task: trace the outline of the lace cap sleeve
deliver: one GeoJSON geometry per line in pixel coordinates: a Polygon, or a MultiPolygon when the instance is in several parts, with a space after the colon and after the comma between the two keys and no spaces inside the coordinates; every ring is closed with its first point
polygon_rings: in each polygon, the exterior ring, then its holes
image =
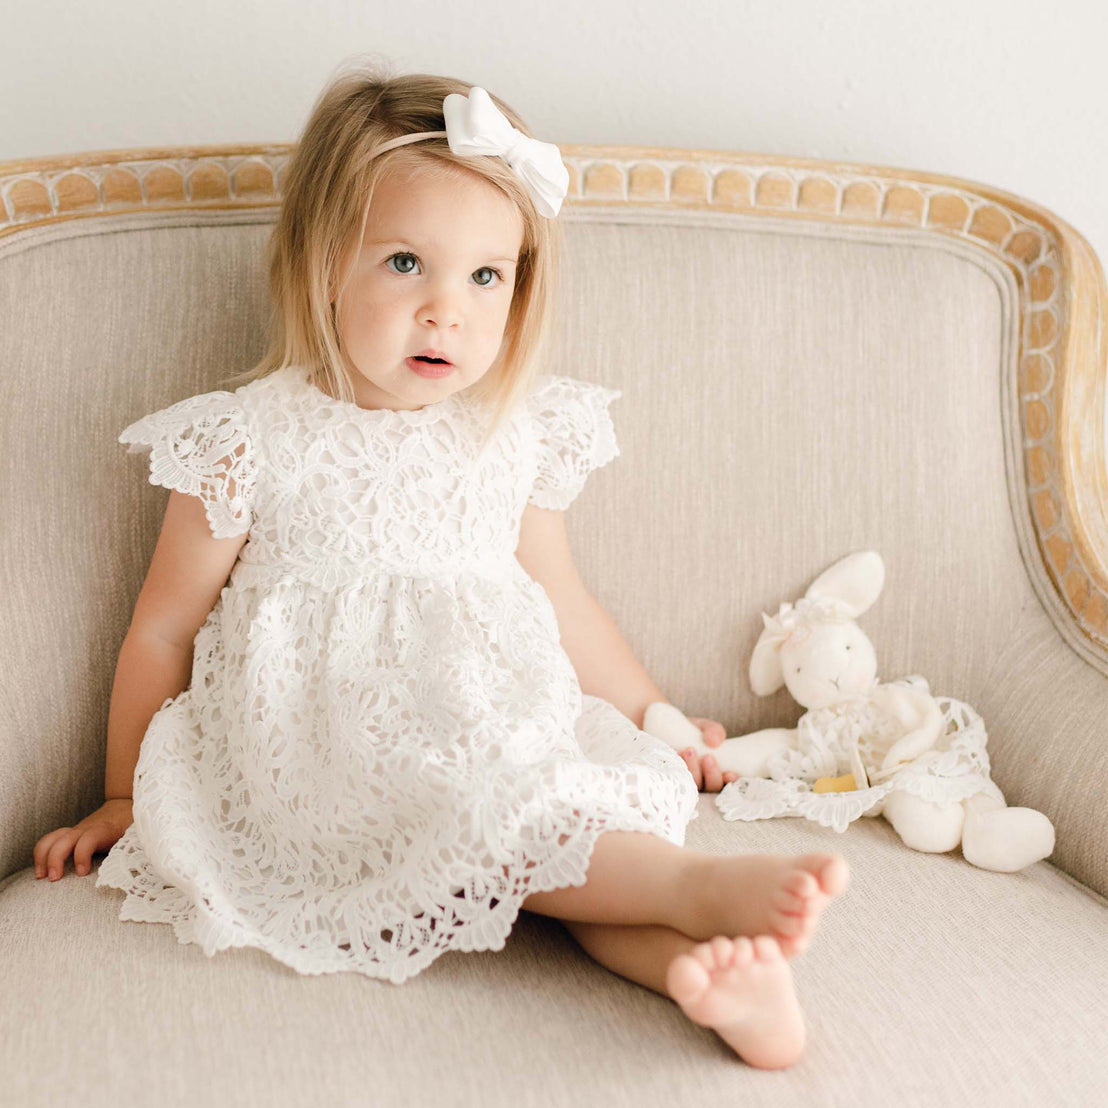
{"type": "Polygon", "coordinates": [[[528,398],[528,407],[536,437],[538,470],[527,502],[543,508],[564,509],[577,497],[590,471],[605,465],[620,454],[609,410],[610,403],[623,395],[621,391],[559,375],[545,375],[528,398]]]}
{"type": "Polygon", "coordinates": [[[211,534],[217,538],[235,537],[250,530],[256,473],[255,454],[243,410],[233,392],[217,391],[190,397],[144,417],[124,428],[117,441],[128,445],[128,454],[150,450],[150,483],[198,497],[203,501],[211,534]]]}

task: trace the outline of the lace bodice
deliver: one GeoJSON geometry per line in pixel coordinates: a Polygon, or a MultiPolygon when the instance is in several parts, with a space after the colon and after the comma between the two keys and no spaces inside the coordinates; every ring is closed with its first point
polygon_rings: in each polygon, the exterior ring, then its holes
{"type": "Polygon", "coordinates": [[[142,743],[134,784],[135,822],[104,860],[97,882],[127,892],[120,918],[172,924],[181,942],[199,942],[208,955],[232,945],[256,945],[303,973],[354,971],[400,983],[447,950],[499,949],[529,892],[583,883],[594,840],[607,829],[648,831],[680,844],[699,796],[681,757],[602,699],[582,694],[551,600],[514,558],[525,504],[563,510],[577,497],[589,473],[619,455],[608,406],[620,391],[548,374],[482,450],[483,415],[462,392],[412,411],[368,410],[328,397],[296,366],[240,387],[191,397],[134,422],[119,437],[133,451],[150,449],[150,481],[201,498],[214,538],[246,537],[225,588],[195,638],[191,685],[154,714],[142,743]]]}
{"type": "Polygon", "coordinates": [[[478,453],[482,411],[461,392],[417,410],[369,410],[326,396],[295,366],[231,392],[217,391],[188,398],[129,426],[119,438],[133,451],[151,449],[150,481],[202,497],[213,535],[221,538],[250,533],[240,557],[245,567],[287,567],[323,585],[353,579],[370,567],[376,572],[429,576],[503,564],[514,556],[524,504],[563,510],[576,498],[588,473],[612,460],[619,452],[607,406],[621,392],[553,375],[544,377],[491,450],[478,453]]]}

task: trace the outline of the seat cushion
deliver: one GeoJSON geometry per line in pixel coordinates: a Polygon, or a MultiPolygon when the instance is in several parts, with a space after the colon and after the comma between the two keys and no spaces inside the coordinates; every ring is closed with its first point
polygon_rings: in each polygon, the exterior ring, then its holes
{"type": "Polygon", "coordinates": [[[841,851],[852,867],[852,886],[825,913],[812,947],[793,963],[810,1041],[801,1063],[786,1072],[757,1071],[745,1065],[710,1031],[690,1023],[673,1002],[592,962],[558,920],[523,911],[503,951],[447,954],[401,987],[354,974],[302,977],[257,949],[235,949],[207,959],[198,946],[178,944],[170,927],[118,920],[120,894],[95,887],[97,869],[50,885],[23,868],[0,886],[0,969],[8,1001],[0,1011],[0,1058],[6,1102],[27,1107],[79,1103],[85,1108],[117,1108],[121,1104],[198,1105],[500,1105],[641,1107],[644,1103],[673,1105],[956,1104],[1098,1104],[1108,1077],[1102,990],[1108,978],[1108,903],[1045,861],[1009,876],[975,869],[959,856],[911,853],[883,820],[862,820],[842,835],[803,821],[727,822],[704,793],[685,845],[709,853],[841,851]]]}

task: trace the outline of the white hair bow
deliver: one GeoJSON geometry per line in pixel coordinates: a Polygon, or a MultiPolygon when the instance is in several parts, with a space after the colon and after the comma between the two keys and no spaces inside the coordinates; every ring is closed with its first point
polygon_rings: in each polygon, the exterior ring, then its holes
{"type": "Polygon", "coordinates": [[[461,155],[498,155],[520,176],[533,198],[540,213],[547,218],[555,218],[568,189],[569,175],[556,145],[531,138],[515,128],[493,102],[486,90],[474,85],[467,96],[452,92],[445,97],[443,107],[449,145],[452,152],[461,155]]]}

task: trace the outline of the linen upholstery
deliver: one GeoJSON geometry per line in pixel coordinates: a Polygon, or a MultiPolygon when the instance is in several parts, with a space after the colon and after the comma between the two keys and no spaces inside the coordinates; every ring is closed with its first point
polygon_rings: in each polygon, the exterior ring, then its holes
{"type": "Polygon", "coordinates": [[[730,734],[794,722],[801,710],[784,691],[762,701],[750,694],[745,672],[763,611],[798,597],[816,573],[851,549],[876,548],[887,562],[886,592],[859,621],[876,645],[882,678],[921,672],[936,692],[968,701],[986,719],[995,779],[1010,801],[1044,809],[1059,831],[1055,855],[1017,875],[986,874],[960,858],[908,852],[883,821],[865,820],[842,836],[796,821],[725,823],[705,795],[686,845],[715,853],[840,849],[853,865],[853,888],[826,915],[813,950],[795,964],[811,1037],[803,1063],[784,1074],[762,1074],[738,1063],[710,1032],[691,1026],[672,1003],[593,964],[556,921],[525,913],[504,951],[449,955],[401,990],[352,975],[300,979],[259,951],[231,950],[210,961],[162,928],[118,921],[118,895],[72,873],[55,886],[33,880],[31,845],[44,831],[78,820],[100,803],[112,672],[168,498],[115,438],[136,417],[225,382],[260,357],[267,309],[261,258],[274,210],[153,212],[47,224],[0,244],[0,394],[6,529],[0,564],[8,599],[0,684],[0,965],[11,998],[0,1019],[1,1088],[19,1104],[134,1102],[136,1067],[163,1103],[318,1103],[643,1104],[646,1097],[684,1106],[740,1095],[745,1103],[933,1103],[938,1097],[982,1104],[1084,1103],[1108,1076],[1104,1050],[1105,908],[1108,862],[1102,826],[1108,778],[1106,679],[1071,650],[1048,618],[1027,579],[1010,505],[1005,385],[1014,322],[1001,274],[963,248],[919,233],[643,212],[635,218],[593,207],[565,212],[568,256],[549,369],[624,390],[612,409],[622,456],[594,475],[566,519],[580,572],[667,696],[689,713],[721,719],[730,734]]]}
{"type": "Polygon", "coordinates": [[[558,920],[524,911],[502,952],[446,953],[423,973],[399,987],[349,974],[303,978],[256,949],[230,949],[209,961],[197,946],[177,946],[170,929],[119,920],[112,890],[93,888],[100,856],[89,875],[44,889],[25,868],[0,889],[6,994],[20,1000],[0,1008],[3,1101],[23,1108],[218,1105],[222,1108],[309,1104],[400,1108],[438,1104],[528,1108],[741,1105],[753,1108],[954,1104],[1007,1108],[1100,1104],[1105,1080],[1103,981],[1108,978],[1104,901],[1046,862],[1013,876],[976,870],[956,855],[910,855],[884,820],[868,820],[844,837],[797,819],[742,825],[737,833],[703,796],[687,844],[709,852],[842,850],[852,868],[852,888],[822,920],[815,946],[792,964],[808,1025],[808,1047],[797,1067],[774,1074],[740,1064],[714,1033],[691,1024],[671,1001],[607,971],[584,954],[558,920]]]}

